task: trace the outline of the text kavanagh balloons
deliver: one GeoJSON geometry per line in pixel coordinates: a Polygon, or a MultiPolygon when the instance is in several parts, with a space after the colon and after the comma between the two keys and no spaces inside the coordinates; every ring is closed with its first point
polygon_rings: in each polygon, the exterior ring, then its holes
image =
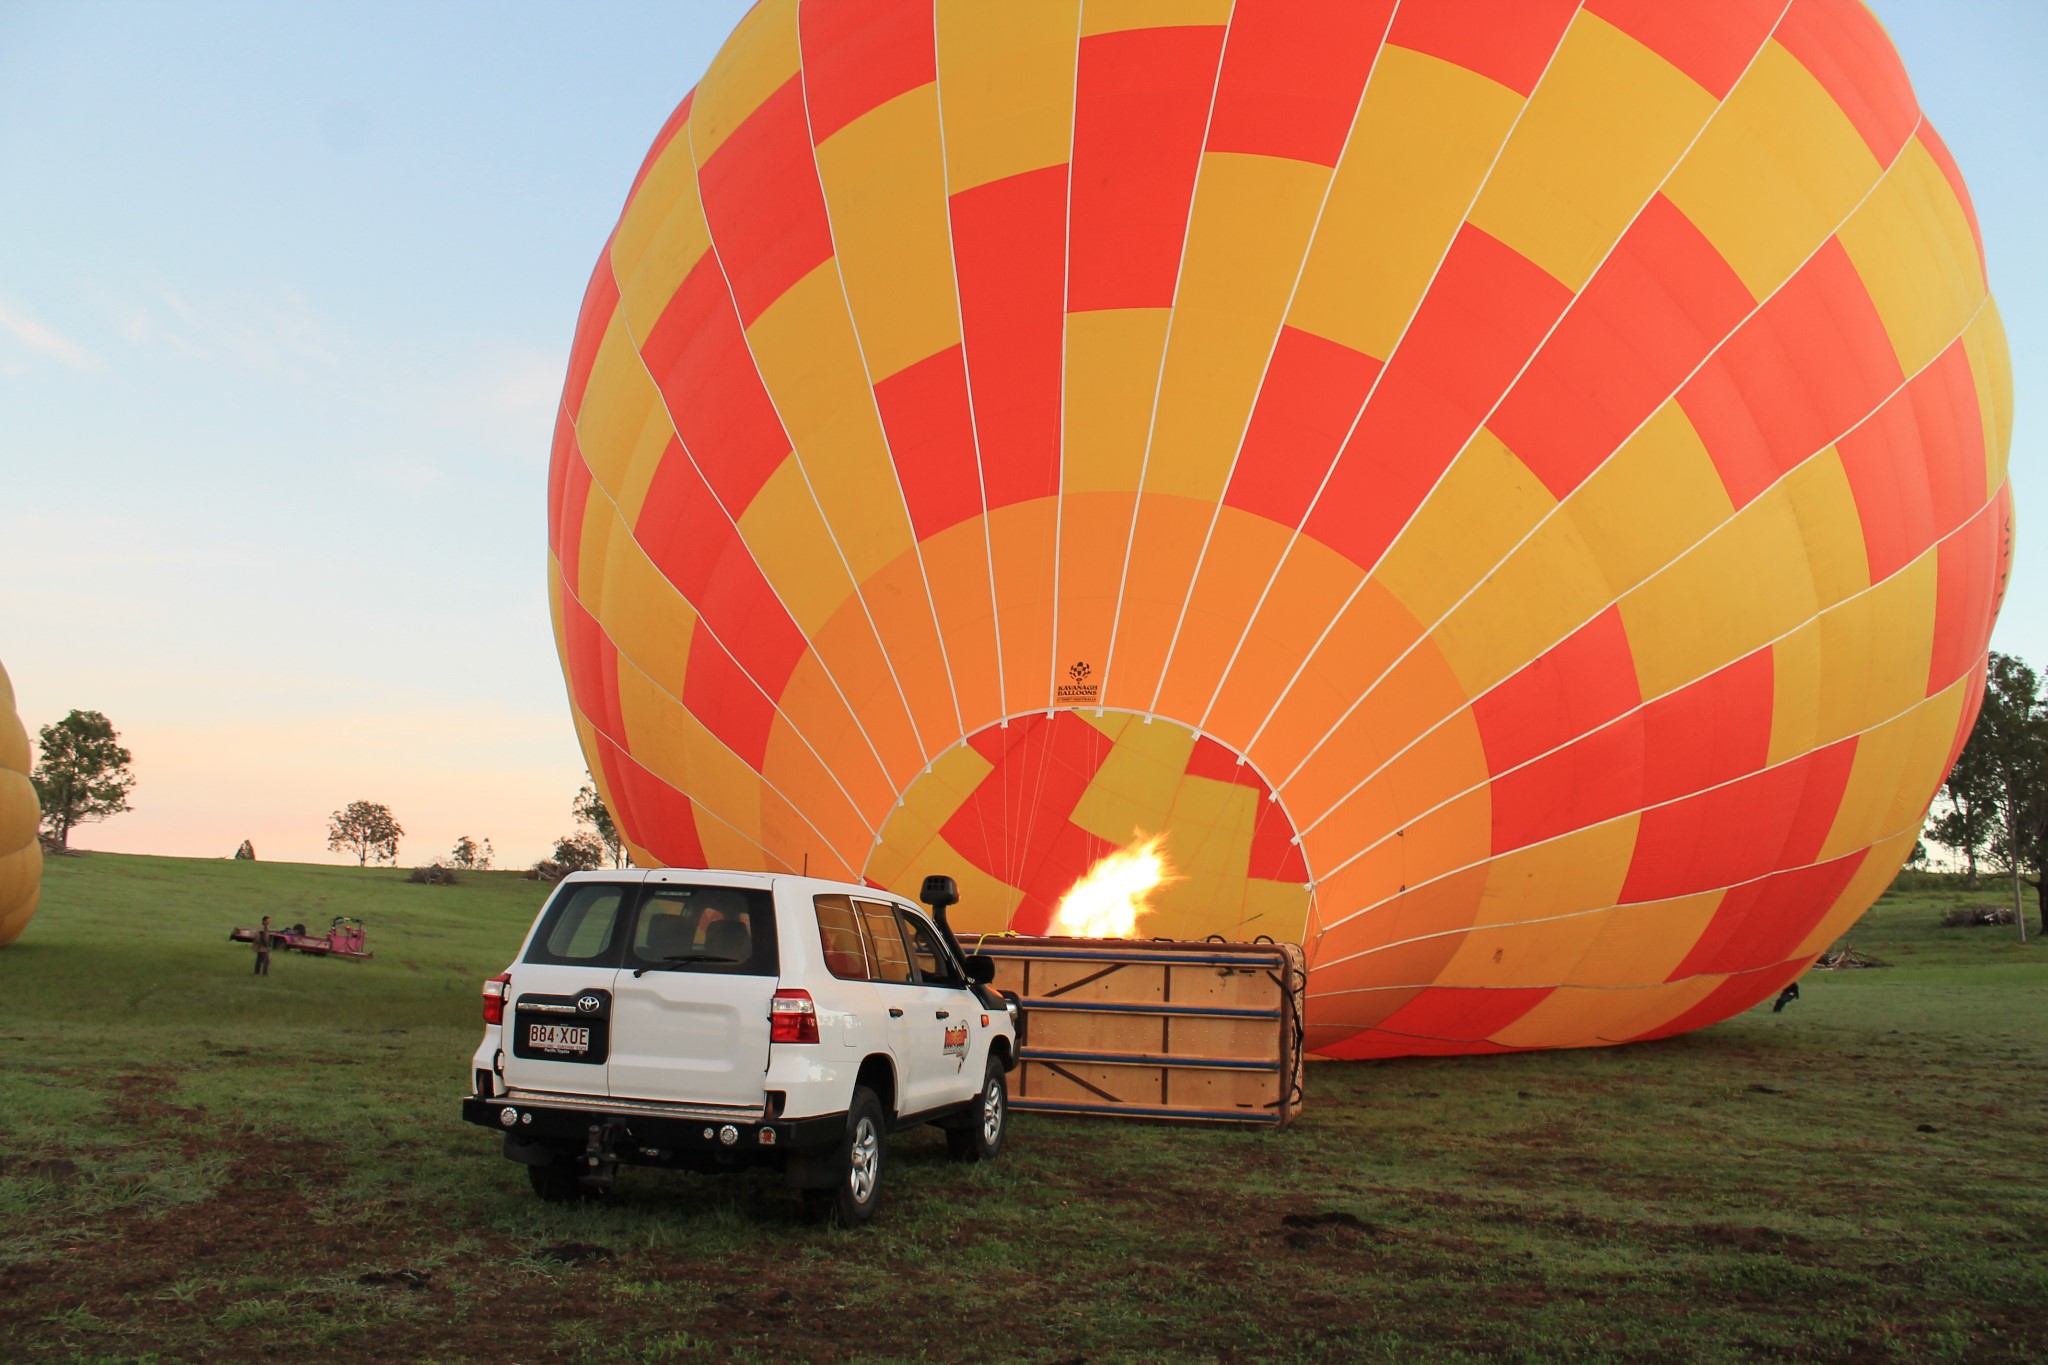
{"type": "Polygon", "coordinates": [[[32,770],[30,744],[16,712],[12,685],[4,669],[0,667],[0,947],[17,939],[35,912],[39,899],[42,856],[38,836],[40,810],[36,792],[28,776],[32,770]]]}
{"type": "Polygon", "coordinates": [[[1104,853],[1157,834],[1173,874],[1139,933],[1299,939],[1309,950],[1311,1044],[1336,1057],[1576,1046],[1664,1036],[1738,1013],[1792,980],[1888,884],[1972,720],[2010,550],[2009,365],[1967,192],[1876,21],[1856,0],[1522,0],[762,0],[658,135],[587,289],[561,409],[549,495],[555,621],[583,747],[639,861],[799,870],[913,891],[928,872],[960,880],[962,926],[1041,931],[1062,891],[1104,853]]]}

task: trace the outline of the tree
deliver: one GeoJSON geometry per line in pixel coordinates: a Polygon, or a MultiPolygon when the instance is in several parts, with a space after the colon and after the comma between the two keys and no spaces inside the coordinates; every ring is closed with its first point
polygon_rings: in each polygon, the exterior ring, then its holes
{"type": "Polygon", "coordinates": [[[579,790],[572,807],[572,811],[578,823],[590,827],[602,845],[605,856],[609,858],[614,868],[623,868],[627,861],[626,851],[619,831],[601,795],[597,790],[593,779],[579,790]]]}
{"type": "Polygon", "coordinates": [[[1967,743],[1939,793],[1940,814],[1932,818],[1925,832],[1928,838],[1964,858],[1970,887],[1974,890],[1980,883],[1979,862],[1991,840],[1996,813],[1994,807],[1995,783],[1988,746],[1967,743]]]}
{"type": "Polygon", "coordinates": [[[451,852],[450,861],[455,868],[467,870],[489,870],[495,855],[488,837],[479,843],[465,834],[457,840],[451,852]]]}
{"type": "MultiPolygon", "coordinates": [[[[2011,878],[2015,921],[2024,939],[2022,880],[2041,888],[2048,814],[2048,700],[2041,696],[2039,676],[2018,658],[1993,651],[1989,657],[1986,689],[1978,719],[1944,790],[1952,809],[1933,829],[1935,839],[1968,855],[1974,875],[1979,851],[2011,878]],[[1944,822],[1967,804],[1982,830],[1955,823],[1944,832],[1944,822]]],[[[2048,911],[2044,911],[2044,933],[2048,933],[2048,911]]]]}
{"type": "Polygon", "coordinates": [[[40,728],[40,758],[31,777],[43,814],[43,822],[61,849],[67,848],[70,831],[81,823],[99,821],[132,809],[127,798],[135,783],[129,750],[118,744],[119,736],[102,712],[73,710],[60,721],[40,728]]]}
{"type": "Polygon", "coordinates": [[[333,850],[356,853],[361,867],[372,861],[396,863],[399,840],[405,834],[387,806],[366,801],[356,801],[331,815],[328,830],[328,847],[333,850]]]}
{"type": "Polygon", "coordinates": [[[2048,700],[2041,696],[2039,676],[2020,659],[1995,652],[1990,655],[1985,700],[1971,741],[1983,735],[1990,751],[1996,818],[1991,843],[1992,858],[2011,876],[2015,922],[2024,941],[2022,881],[2033,883],[2039,893],[2043,873],[2037,813],[2048,778],[2048,700]]]}
{"type": "Polygon", "coordinates": [[[593,870],[601,866],[607,854],[598,836],[588,831],[579,831],[558,839],[551,856],[552,861],[568,871],[593,870]]]}

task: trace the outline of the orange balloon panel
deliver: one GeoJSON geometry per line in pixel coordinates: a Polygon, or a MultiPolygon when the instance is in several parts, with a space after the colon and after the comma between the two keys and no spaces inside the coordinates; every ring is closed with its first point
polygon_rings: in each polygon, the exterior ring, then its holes
{"type": "Polygon", "coordinates": [[[17,716],[13,691],[5,669],[0,667],[0,947],[17,939],[35,912],[39,898],[42,855],[37,835],[41,811],[31,780],[31,751],[25,730],[17,716]]]}
{"type": "Polygon", "coordinates": [[[2009,365],[1967,191],[1871,13],[1842,0],[1231,0],[1176,6],[1092,0],[762,0],[658,135],[590,281],[563,396],[549,494],[552,605],[579,736],[640,862],[799,869],[913,891],[928,872],[960,878],[965,925],[1033,930],[1094,857],[1156,833],[1176,874],[1141,933],[1298,935],[1309,952],[1314,1046],[1339,1057],[1591,1045],[1666,1035],[1722,1019],[1772,995],[1874,899],[1898,864],[1973,718],[2011,546],[2009,365]]]}

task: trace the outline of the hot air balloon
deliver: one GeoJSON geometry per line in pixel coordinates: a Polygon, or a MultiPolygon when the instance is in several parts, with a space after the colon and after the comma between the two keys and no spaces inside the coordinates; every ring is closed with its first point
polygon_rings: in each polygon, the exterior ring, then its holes
{"type": "Polygon", "coordinates": [[[1666,1036],[1724,1019],[1778,993],[1887,886],[1972,723],[2011,548],[2009,363],[1967,191],[1876,20],[1857,0],[801,0],[762,0],[658,133],[587,286],[559,414],[548,495],[553,618],[581,744],[638,863],[800,870],[911,892],[933,871],[959,880],[961,926],[1043,932],[1065,890],[1107,854],[1156,846],[1169,871],[1138,934],[1298,940],[1308,951],[1310,1044],[1339,1058],[1583,1046],[1666,1036]]]}
{"type": "Polygon", "coordinates": [[[16,712],[14,694],[4,667],[0,667],[0,947],[16,940],[38,908],[42,856],[37,834],[41,816],[38,798],[30,780],[31,756],[28,738],[16,712]]]}

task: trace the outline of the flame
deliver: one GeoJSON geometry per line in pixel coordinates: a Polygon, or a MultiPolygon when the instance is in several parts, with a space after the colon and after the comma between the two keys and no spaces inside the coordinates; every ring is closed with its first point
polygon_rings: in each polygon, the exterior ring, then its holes
{"type": "Polygon", "coordinates": [[[1139,917],[1152,912],[1146,896],[1168,878],[1169,869],[1163,853],[1164,835],[1137,838],[1130,844],[1103,857],[1063,896],[1047,931],[1050,935],[1101,938],[1134,938],[1139,917]]]}

